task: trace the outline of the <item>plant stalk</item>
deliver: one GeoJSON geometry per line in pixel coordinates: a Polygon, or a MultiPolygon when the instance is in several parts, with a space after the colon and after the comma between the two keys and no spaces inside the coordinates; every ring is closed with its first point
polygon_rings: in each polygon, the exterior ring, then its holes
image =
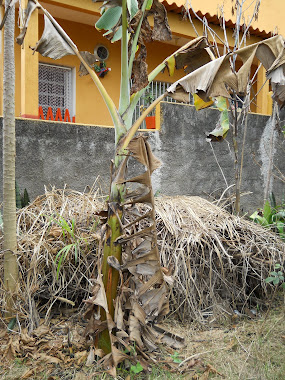
{"type": "Polygon", "coordinates": [[[142,14],[136,30],[132,45],[131,50],[131,52],[129,62],[129,71],[128,76],[130,80],[132,73],[132,71],[133,63],[137,49],[137,45],[140,32],[142,23],[143,21],[144,15],[148,2],[148,0],[144,0],[144,2],[141,9],[142,14]]]}
{"type": "MultiPolygon", "coordinates": [[[[108,211],[107,228],[104,241],[102,267],[101,272],[103,276],[103,282],[106,294],[109,312],[113,320],[114,317],[114,304],[113,302],[116,298],[119,279],[119,272],[108,264],[108,257],[113,256],[121,263],[122,248],[121,244],[114,243],[122,234],[121,222],[123,215],[123,207],[120,205],[124,202],[125,185],[121,185],[114,182],[113,180],[111,186],[110,195],[108,205],[108,211]]],[[[107,355],[111,350],[111,343],[108,328],[99,334],[98,343],[99,348],[103,349],[107,355]]],[[[124,158],[123,154],[117,153],[115,157],[114,164],[113,179],[114,177],[116,172],[124,158]]],[[[106,315],[105,310],[101,308],[101,320],[106,321],[106,315]]]]}
{"type": "MultiPolygon", "coordinates": [[[[128,62],[128,33],[127,26],[128,28],[127,11],[127,0],[122,0],[122,28],[121,51],[121,84],[120,91],[119,112],[121,116],[125,111],[129,105],[130,99],[130,88],[128,72],[129,63],[128,62]]],[[[120,138],[120,136],[117,137],[120,138]]]]}
{"type": "Polygon", "coordinates": [[[235,204],[235,211],[238,216],[240,213],[240,184],[239,177],[240,179],[239,172],[239,168],[238,145],[237,138],[238,132],[238,128],[237,107],[237,98],[235,92],[233,97],[234,101],[234,111],[233,130],[232,137],[234,152],[234,161],[235,181],[235,191],[236,195],[235,204]]]}
{"type": "Polygon", "coordinates": [[[144,111],[143,112],[130,129],[125,136],[123,140],[122,148],[123,150],[127,148],[129,143],[132,139],[142,123],[146,117],[155,107],[167,94],[167,92],[166,92],[160,96],[154,101],[152,102],[148,108],[144,111]]]}

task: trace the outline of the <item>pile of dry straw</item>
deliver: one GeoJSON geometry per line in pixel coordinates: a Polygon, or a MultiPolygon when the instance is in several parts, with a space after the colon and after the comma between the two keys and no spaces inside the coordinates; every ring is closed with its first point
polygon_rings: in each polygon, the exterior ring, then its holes
{"type": "MultiPolygon", "coordinates": [[[[261,305],[265,302],[270,287],[263,282],[275,263],[283,263],[285,258],[285,244],[269,231],[242,218],[238,218],[200,197],[187,197],[164,197],[156,198],[156,206],[158,241],[162,266],[173,267],[176,280],[170,292],[171,310],[183,320],[213,321],[222,315],[230,315],[235,309],[242,313],[244,309],[261,305]]],[[[90,279],[95,277],[100,248],[100,228],[99,217],[95,214],[104,208],[104,199],[98,190],[91,189],[88,193],[81,193],[69,190],[52,189],[18,212],[18,259],[20,270],[20,296],[15,303],[19,319],[25,319],[35,327],[40,317],[50,318],[59,310],[59,306],[73,304],[80,306],[81,302],[88,297],[90,288],[90,279]],[[70,245],[66,258],[57,273],[56,256],[61,249],[70,245]],[[66,221],[71,229],[66,228],[66,221]]],[[[1,262],[0,271],[3,272],[3,253],[1,253],[1,262]]],[[[3,300],[3,286],[0,288],[0,300],[3,300]]],[[[2,310],[6,306],[0,304],[2,310]]]]}

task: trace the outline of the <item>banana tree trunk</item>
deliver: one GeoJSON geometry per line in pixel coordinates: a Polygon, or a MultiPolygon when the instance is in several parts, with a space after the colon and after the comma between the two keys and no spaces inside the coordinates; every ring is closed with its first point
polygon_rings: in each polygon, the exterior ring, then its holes
{"type": "MultiPolygon", "coordinates": [[[[116,184],[115,181],[117,171],[122,161],[122,156],[117,154],[115,157],[112,178],[111,189],[108,204],[108,217],[106,225],[107,226],[105,234],[103,250],[102,272],[104,285],[107,298],[109,312],[113,320],[114,317],[114,306],[113,302],[117,295],[117,290],[119,279],[119,271],[108,265],[108,257],[113,256],[121,263],[122,245],[115,242],[122,234],[121,222],[123,215],[123,209],[122,205],[124,198],[125,185],[116,184]]],[[[99,336],[98,346],[106,353],[111,352],[111,343],[108,329],[105,329],[99,336]]],[[[101,320],[106,320],[106,314],[103,308],[101,311],[101,320]]]]}
{"type": "MultiPolygon", "coordinates": [[[[14,40],[15,8],[13,7],[9,13],[6,22],[4,32],[4,62],[3,85],[3,219],[4,241],[4,283],[7,290],[6,309],[8,317],[12,315],[12,294],[15,293],[18,279],[18,268],[16,254],[17,247],[16,228],[16,211],[15,188],[15,157],[16,153],[15,142],[15,81],[14,40]]],[[[6,9],[9,2],[6,1],[6,9]]]]}

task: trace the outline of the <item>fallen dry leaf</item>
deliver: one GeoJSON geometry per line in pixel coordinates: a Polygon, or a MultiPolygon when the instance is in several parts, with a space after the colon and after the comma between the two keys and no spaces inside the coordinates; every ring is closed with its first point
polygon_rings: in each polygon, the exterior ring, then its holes
{"type": "Polygon", "coordinates": [[[8,361],[13,361],[16,355],[16,351],[19,352],[19,341],[17,345],[17,343],[14,338],[15,337],[11,336],[7,346],[4,352],[4,353],[3,357],[8,361]]]}
{"type": "Polygon", "coordinates": [[[8,334],[6,328],[5,330],[1,330],[0,333],[0,339],[4,338],[7,334],[8,334]]]}
{"type": "Polygon", "coordinates": [[[87,358],[85,366],[86,365],[88,367],[92,365],[94,361],[95,357],[95,354],[94,349],[92,346],[91,348],[87,358]]]}
{"type": "Polygon", "coordinates": [[[34,345],[35,340],[34,338],[28,335],[28,333],[23,331],[20,336],[21,342],[25,345],[30,345],[28,344],[33,343],[34,345]]]}
{"type": "Polygon", "coordinates": [[[28,369],[21,377],[20,379],[22,380],[26,379],[31,378],[31,377],[34,373],[34,369],[28,369]]]}
{"type": "Polygon", "coordinates": [[[85,380],[90,379],[90,376],[88,376],[82,372],[77,372],[75,376],[75,379],[73,380],[85,380]]]}
{"type": "Polygon", "coordinates": [[[223,377],[225,376],[222,374],[215,368],[210,364],[209,365],[208,363],[207,368],[210,372],[210,373],[217,374],[223,377]]]}
{"type": "Polygon", "coordinates": [[[48,334],[49,332],[50,334],[50,328],[47,326],[43,324],[41,325],[37,328],[34,331],[33,329],[32,335],[38,337],[38,338],[43,337],[43,336],[48,334]]]}
{"type": "Polygon", "coordinates": [[[86,351],[78,352],[75,353],[75,357],[77,365],[81,365],[84,361],[85,362],[88,356],[88,352],[85,350],[86,351]]]}
{"type": "Polygon", "coordinates": [[[50,364],[58,364],[62,362],[59,358],[52,356],[47,355],[43,353],[38,353],[32,356],[36,360],[50,364]]]}

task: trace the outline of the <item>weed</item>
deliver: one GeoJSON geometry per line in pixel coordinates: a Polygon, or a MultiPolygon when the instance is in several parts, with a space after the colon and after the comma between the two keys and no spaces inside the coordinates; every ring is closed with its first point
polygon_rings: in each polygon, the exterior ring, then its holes
{"type": "Polygon", "coordinates": [[[263,226],[271,229],[279,234],[280,238],[285,240],[285,204],[283,199],[280,205],[277,205],[275,199],[273,192],[270,196],[270,202],[268,201],[265,202],[263,210],[257,210],[249,217],[253,220],[263,226]]]}
{"type": "Polygon", "coordinates": [[[179,354],[176,350],[172,356],[171,354],[171,358],[172,358],[174,363],[181,363],[182,361],[183,360],[179,358],[179,354]]]}
{"type": "Polygon", "coordinates": [[[141,362],[137,362],[136,365],[132,365],[130,368],[130,372],[135,373],[133,374],[137,374],[143,371],[143,368],[141,364],[139,363],[141,362]]]}
{"type": "Polygon", "coordinates": [[[284,274],[283,269],[280,264],[275,264],[274,271],[270,272],[270,276],[265,279],[266,284],[267,283],[271,283],[274,285],[281,285],[285,290],[284,274]]]}
{"type": "Polygon", "coordinates": [[[75,264],[77,264],[80,250],[80,245],[79,247],[80,242],[82,239],[81,238],[77,238],[75,231],[75,222],[73,218],[71,221],[71,226],[61,215],[58,220],[53,219],[53,222],[60,226],[62,230],[63,239],[67,242],[69,240],[73,241],[71,242],[73,243],[68,244],[61,249],[57,254],[55,258],[55,263],[57,266],[57,280],[59,276],[59,272],[62,265],[67,258],[69,254],[69,252],[73,251],[75,264]]]}

